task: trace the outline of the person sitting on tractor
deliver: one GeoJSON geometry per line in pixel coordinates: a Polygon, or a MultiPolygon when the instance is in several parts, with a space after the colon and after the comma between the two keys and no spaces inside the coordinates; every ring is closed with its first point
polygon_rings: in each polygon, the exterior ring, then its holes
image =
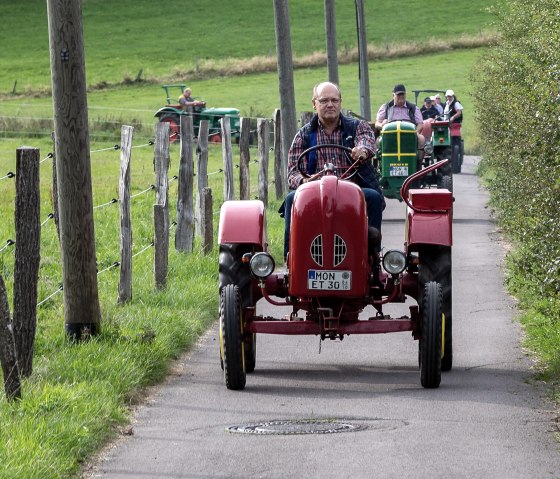
{"type": "Polygon", "coordinates": [[[375,127],[381,130],[384,125],[392,121],[401,120],[412,122],[416,127],[418,142],[418,149],[423,150],[425,139],[422,133],[423,127],[423,118],[420,109],[413,103],[406,100],[406,87],[402,84],[397,84],[393,89],[393,99],[386,103],[382,104],[377,113],[376,118],[375,127]]]}
{"type": "Polygon", "coordinates": [[[195,102],[194,98],[192,98],[191,94],[192,92],[190,88],[186,88],[178,99],[178,101],[181,106],[182,110],[187,110],[189,106],[193,106],[194,102],[195,102]]]}
{"type": "Polygon", "coordinates": [[[435,108],[437,109],[439,114],[442,115],[443,113],[443,106],[441,103],[441,97],[439,93],[432,97],[432,100],[433,98],[435,108]]]}
{"type": "Polygon", "coordinates": [[[424,120],[437,117],[439,113],[435,106],[434,105],[432,100],[431,97],[426,97],[424,100],[424,104],[420,109],[424,120]]]}
{"type": "Polygon", "coordinates": [[[463,107],[455,95],[453,90],[450,89],[446,91],[446,97],[447,101],[444,110],[444,115],[449,118],[450,128],[450,133],[453,145],[461,145],[461,127],[463,119],[463,107]]]}
{"type": "MultiPolygon", "coordinates": [[[[385,201],[371,162],[367,161],[374,154],[375,142],[374,133],[367,121],[352,118],[341,113],[341,91],[335,83],[323,82],[313,88],[312,104],[316,113],[309,122],[300,129],[295,136],[288,153],[288,168],[287,175],[288,185],[291,191],[287,196],[280,212],[285,219],[284,258],[288,255],[292,204],[297,186],[317,178],[304,178],[298,171],[298,159],[302,152],[313,146],[324,144],[334,144],[352,148],[351,155],[352,160],[362,159],[356,175],[350,179],[361,187],[365,197],[370,235],[376,245],[376,249],[380,251],[382,211],[385,207],[385,201]]],[[[312,151],[303,160],[303,167],[308,174],[312,175],[322,170],[326,163],[333,163],[336,168],[345,169],[350,165],[350,160],[342,149],[335,148],[329,149],[312,151]]]]}

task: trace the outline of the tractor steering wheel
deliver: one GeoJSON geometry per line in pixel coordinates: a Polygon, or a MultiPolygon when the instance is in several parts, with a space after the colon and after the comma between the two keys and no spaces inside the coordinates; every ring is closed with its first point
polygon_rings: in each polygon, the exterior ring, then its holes
{"type": "Polygon", "coordinates": [[[350,155],[352,148],[337,144],[319,144],[311,147],[302,152],[298,157],[297,162],[297,169],[303,178],[315,180],[327,174],[333,174],[337,169],[332,167],[332,163],[325,163],[325,167],[320,171],[310,176],[303,168],[303,158],[309,153],[316,150],[331,148],[339,149],[343,151],[347,159],[351,164],[345,169],[339,177],[342,180],[350,180],[358,171],[358,167],[363,158],[361,156],[358,160],[353,161],[350,155]]]}

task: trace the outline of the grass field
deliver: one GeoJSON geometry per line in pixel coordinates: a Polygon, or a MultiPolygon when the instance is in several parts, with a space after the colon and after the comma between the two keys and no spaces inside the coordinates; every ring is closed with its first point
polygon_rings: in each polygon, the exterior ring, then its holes
{"type": "MultiPolygon", "coordinates": [[[[83,4],[84,39],[88,84],[121,82],[124,78],[135,78],[141,68],[145,78],[166,76],[176,70],[192,69],[199,60],[274,56],[276,51],[273,2],[258,0],[231,1],[181,0],[171,3],[142,0],[135,1],[85,0],[83,4]]],[[[368,43],[388,47],[398,43],[421,42],[431,38],[451,39],[464,34],[475,35],[487,28],[492,18],[487,11],[488,3],[482,0],[402,0],[396,10],[392,2],[365,1],[366,30],[368,43]]],[[[36,92],[50,87],[49,47],[46,2],[42,0],[2,0],[3,23],[0,33],[0,44],[6,47],[0,51],[0,94],[9,93],[17,80],[17,91],[36,92]]],[[[296,57],[325,49],[324,0],[289,0],[293,52],[296,57]]],[[[357,43],[354,1],[336,0],[337,44],[341,50],[354,47],[357,43]]]]}
{"type": "MultiPolygon", "coordinates": [[[[91,341],[71,346],[64,336],[62,292],[38,308],[38,326],[33,375],[23,383],[23,400],[12,405],[0,397],[0,479],[18,477],[45,479],[76,476],[83,462],[127,423],[130,405],[142,400],[142,388],[163,378],[171,360],[190,347],[217,315],[217,253],[183,255],[170,249],[168,286],[163,292],[154,289],[152,248],[142,252],[152,239],[153,190],[137,197],[132,204],[134,253],[139,253],[133,263],[133,301],[123,306],[116,305],[118,268],[105,271],[98,278],[103,321],[101,335],[91,341]]],[[[180,1],[169,5],[151,1],[83,0],[83,11],[88,84],[119,83],[125,78],[134,78],[140,68],[151,82],[91,90],[88,97],[94,206],[104,204],[118,195],[119,151],[99,151],[118,143],[121,124],[136,124],[131,171],[132,194],[140,192],[153,183],[153,147],[141,146],[154,137],[154,113],[166,100],[158,81],[194,67],[197,59],[249,58],[256,55],[275,55],[272,1],[248,0],[244,2],[213,1],[211,12],[205,0],[180,1]]],[[[41,219],[52,211],[52,163],[46,156],[52,149],[50,137],[52,113],[46,9],[44,0],[3,0],[2,7],[4,22],[0,34],[0,67],[0,178],[15,168],[15,148],[25,144],[41,148],[41,219]],[[16,96],[11,93],[17,79],[16,96]]],[[[435,37],[453,38],[462,34],[476,35],[491,21],[484,1],[447,0],[418,2],[403,0],[398,7],[408,14],[395,15],[392,2],[366,2],[368,41],[390,47],[400,42],[423,42],[435,37]],[[416,28],[399,28],[403,33],[393,34],[393,23],[408,25],[408,18],[418,19],[416,28]]],[[[441,52],[433,55],[369,62],[373,114],[389,98],[392,85],[402,81],[409,88],[455,89],[466,110],[465,135],[468,149],[475,152],[477,145],[469,83],[470,70],[484,49],[441,52]]],[[[235,106],[246,116],[270,117],[279,104],[276,72],[239,76],[184,80],[212,106],[235,106]]],[[[293,54],[302,56],[324,48],[323,0],[290,0],[293,54]]],[[[97,257],[100,271],[119,259],[118,206],[114,204],[94,211],[97,257]]],[[[39,301],[56,291],[61,279],[60,256],[54,223],[48,222],[42,227],[39,301]]],[[[14,179],[0,179],[0,249],[13,235],[14,179]]],[[[296,107],[298,111],[309,110],[312,85],[326,78],[326,67],[297,69],[295,73],[296,107]]],[[[336,1],[339,48],[356,46],[353,2],[336,1]]],[[[344,108],[359,112],[357,64],[339,66],[344,108]]],[[[276,213],[280,201],[272,200],[267,211],[272,254],[281,257],[283,223],[276,213]]],[[[13,247],[0,252],[0,271],[11,293],[13,277],[13,247]]],[[[222,188],[220,174],[209,176],[217,211],[221,202],[222,188]]],[[[216,172],[222,163],[220,146],[211,148],[208,172],[216,172]]],[[[170,177],[176,173],[179,154],[178,145],[172,145],[170,177]]],[[[171,218],[174,214],[177,184],[172,182],[170,194],[171,218]]],[[[256,194],[256,168],[251,168],[252,191],[256,194]]]]}

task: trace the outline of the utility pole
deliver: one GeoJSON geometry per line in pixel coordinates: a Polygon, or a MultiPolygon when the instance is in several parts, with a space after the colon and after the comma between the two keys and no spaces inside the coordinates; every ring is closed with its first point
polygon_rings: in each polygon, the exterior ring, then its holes
{"type": "Polygon", "coordinates": [[[279,82],[279,87],[281,118],[282,160],[282,168],[285,175],[287,172],[287,159],[289,148],[298,129],[295,102],[292,53],[290,27],[288,8],[288,4],[287,0],[274,0],[275,25],[277,56],[277,63],[279,82]]]}
{"type": "Polygon", "coordinates": [[[371,120],[371,111],[369,87],[369,74],[368,69],[367,46],[364,6],[364,0],[356,0],[356,8],[357,30],[358,41],[359,63],[359,91],[361,116],[367,120],[371,120]]]}
{"type": "Polygon", "coordinates": [[[60,224],[60,240],[63,275],[64,309],[65,331],[74,341],[99,333],[100,319],[92,197],[92,190],[84,51],[81,0],[47,0],[53,106],[54,113],[55,143],[60,224]]]}
{"type": "Polygon", "coordinates": [[[325,22],[326,44],[327,63],[328,73],[328,78],[331,83],[339,84],[337,51],[336,28],[336,21],[334,0],[325,0],[324,4],[325,6],[325,22]]]}

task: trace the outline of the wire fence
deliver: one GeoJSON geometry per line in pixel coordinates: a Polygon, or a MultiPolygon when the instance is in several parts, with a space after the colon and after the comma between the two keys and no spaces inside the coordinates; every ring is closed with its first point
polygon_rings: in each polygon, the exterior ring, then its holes
{"type": "MultiPolygon", "coordinates": [[[[150,184],[138,192],[129,196],[130,200],[138,199],[152,191],[157,192],[157,188],[155,184],[150,184]]],[[[121,266],[121,262],[117,260],[105,262],[106,266],[102,267],[97,273],[98,276],[121,266]]],[[[112,151],[122,151],[121,145],[116,144],[111,146],[91,150],[89,154],[95,154],[112,151]]],[[[57,289],[38,301],[37,306],[41,306],[48,302],[63,290],[62,283],[57,289]]],[[[93,210],[100,210],[120,203],[121,199],[111,198],[110,200],[93,206],[93,210]]],[[[149,243],[145,245],[138,251],[131,255],[133,259],[145,253],[156,245],[154,240],[150,239],[149,243]]],[[[151,148],[155,153],[156,140],[150,140],[141,144],[130,146],[130,149],[147,148],[151,148]]],[[[50,212],[40,224],[41,229],[45,227],[53,220],[57,223],[57,218],[54,212],[50,212]]],[[[14,239],[7,239],[2,247],[0,247],[0,254],[6,254],[15,243],[14,239]]],[[[225,168],[217,168],[216,170],[206,173],[206,178],[226,173],[225,168]]],[[[174,182],[179,182],[179,175],[167,176],[167,184],[169,188],[174,182]]],[[[0,177],[0,181],[12,179],[16,177],[15,173],[9,171],[6,175],[0,177]]],[[[232,164],[230,168],[240,169],[244,168],[248,168],[248,164],[244,165],[242,160],[240,163],[232,164]]],[[[54,153],[49,153],[39,162],[41,163],[54,158],[54,153]]],[[[174,221],[169,225],[168,232],[177,227],[177,222],[174,221]]],[[[195,137],[188,138],[184,134],[180,141],[192,141],[195,137]]],[[[212,210],[212,216],[219,216],[220,209],[212,210]]],[[[273,179],[266,184],[267,187],[275,184],[277,180],[273,179]]],[[[245,144],[245,148],[251,148],[253,145],[245,144]]],[[[260,160],[253,160],[252,163],[258,164],[260,160]]],[[[197,154],[199,145],[195,142],[197,154]]],[[[192,174],[194,178],[196,174],[193,169],[192,174]]],[[[274,151],[274,146],[267,151],[274,151]]],[[[208,139],[212,136],[208,134],[208,137],[203,139],[208,139]]],[[[249,133],[253,133],[252,129],[249,133]]],[[[244,194],[240,191],[240,195],[244,194]]]]}

